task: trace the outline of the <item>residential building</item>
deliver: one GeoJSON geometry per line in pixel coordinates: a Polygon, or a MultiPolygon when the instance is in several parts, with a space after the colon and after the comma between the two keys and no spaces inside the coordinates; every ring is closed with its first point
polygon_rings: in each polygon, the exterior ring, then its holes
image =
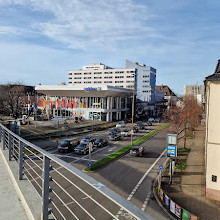
{"type": "Polygon", "coordinates": [[[206,197],[213,199],[220,201],[220,159],[219,161],[220,155],[220,137],[219,133],[220,125],[220,101],[219,97],[220,91],[220,61],[219,59],[214,73],[207,77],[204,82],[205,86],[205,99],[206,99],[205,103],[206,125],[205,151],[206,165],[206,197]]]}
{"type": "Polygon", "coordinates": [[[160,86],[156,86],[156,90],[163,91],[164,93],[164,98],[167,102],[167,106],[169,107],[170,106],[175,106],[177,101],[177,97],[173,91],[166,85],[158,85],[160,86]]]}
{"type": "Polygon", "coordinates": [[[85,85],[71,86],[73,85],[58,85],[54,86],[46,85],[39,85],[34,88],[42,96],[38,96],[38,102],[37,106],[41,109],[54,116],[54,117],[58,116],[75,117],[81,117],[88,120],[93,120],[95,119],[105,121],[112,121],[121,120],[126,118],[131,106],[131,102],[132,90],[124,88],[118,88],[107,85],[95,86],[90,85],[86,87],[85,85]]]}
{"type": "Polygon", "coordinates": [[[195,97],[200,104],[204,103],[204,85],[190,85],[188,86],[184,86],[184,96],[187,95],[191,95],[195,97]]]}

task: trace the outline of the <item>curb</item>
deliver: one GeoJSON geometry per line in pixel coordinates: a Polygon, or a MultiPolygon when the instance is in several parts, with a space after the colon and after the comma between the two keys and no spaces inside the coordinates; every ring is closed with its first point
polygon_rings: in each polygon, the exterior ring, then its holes
{"type": "Polygon", "coordinates": [[[5,158],[4,153],[3,155],[2,149],[0,149],[0,153],[7,170],[11,179],[18,196],[18,197],[21,201],[21,203],[29,220],[35,220],[35,219],[25,199],[19,187],[11,170],[6,159],[5,158]]]}

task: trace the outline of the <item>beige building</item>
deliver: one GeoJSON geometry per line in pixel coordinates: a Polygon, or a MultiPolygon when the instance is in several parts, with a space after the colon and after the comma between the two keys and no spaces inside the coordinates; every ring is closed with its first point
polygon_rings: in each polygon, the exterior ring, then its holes
{"type": "Polygon", "coordinates": [[[193,95],[197,100],[199,104],[204,103],[204,85],[191,85],[189,86],[184,86],[184,96],[187,95],[193,95]]]}
{"type": "Polygon", "coordinates": [[[206,155],[206,197],[220,201],[220,109],[220,100],[219,96],[220,92],[220,61],[219,59],[214,74],[207,77],[204,82],[205,83],[206,113],[206,138],[205,143],[206,155]]]}

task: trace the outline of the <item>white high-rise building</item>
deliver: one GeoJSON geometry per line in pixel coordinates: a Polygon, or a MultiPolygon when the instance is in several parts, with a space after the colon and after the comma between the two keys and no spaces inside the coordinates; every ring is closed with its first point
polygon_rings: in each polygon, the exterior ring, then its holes
{"type": "Polygon", "coordinates": [[[119,68],[115,69],[105,65],[101,63],[92,63],[87,66],[83,66],[81,70],[72,70],[68,72],[68,84],[77,85],[83,85],[87,86],[94,85],[98,86],[99,85],[106,85],[113,86],[121,88],[133,89],[134,85],[135,85],[136,98],[140,101],[154,103],[155,101],[155,93],[156,73],[156,69],[153,68],[144,64],[140,64],[131,62],[126,59],[126,68],[119,68]]]}

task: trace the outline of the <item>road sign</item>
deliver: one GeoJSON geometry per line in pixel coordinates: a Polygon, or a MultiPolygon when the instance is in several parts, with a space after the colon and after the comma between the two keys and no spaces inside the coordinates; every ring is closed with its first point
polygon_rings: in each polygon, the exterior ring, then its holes
{"type": "Polygon", "coordinates": [[[159,170],[163,170],[163,166],[161,165],[159,165],[159,170]]]}
{"type": "Polygon", "coordinates": [[[177,155],[177,146],[169,145],[167,147],[167,156],[170,157],[176,157],[177,155]]]}
{"type": "Polygon", "coordinates": [[[91,167],[91,162],[88,162],[87,166],[88,164],[88,167],[91,167]]]}

